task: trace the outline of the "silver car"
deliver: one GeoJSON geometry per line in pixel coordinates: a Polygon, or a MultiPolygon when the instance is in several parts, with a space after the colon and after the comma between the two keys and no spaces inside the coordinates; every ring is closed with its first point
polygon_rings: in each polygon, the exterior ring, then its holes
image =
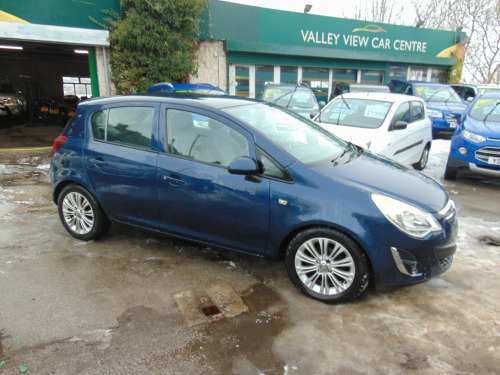
{"type": "Polygon", "coordinates": [[[24,122],[25,118],[25,111],[22,100],[19,97],[19,96],[10,84],[4,83],[0,83],[0,118],[17,118],[20,122],[24,122]]]}

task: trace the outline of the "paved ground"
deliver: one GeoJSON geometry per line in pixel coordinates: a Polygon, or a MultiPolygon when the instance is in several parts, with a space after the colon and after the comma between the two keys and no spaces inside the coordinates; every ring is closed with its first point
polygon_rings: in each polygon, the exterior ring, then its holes
{"type": "MultiPolygon", "coordinates": [[[[461,179],[453,183],[441,182],[458,203],[460,224],[459,248],[452,268],[440,277],[423,284],[387,293],[377,293],[371,290],[357,302],[335,306],[326,305],[300,295],[289,282],[282,264],[174,240],[159,235],[115,225],[102,240],[86,243],[73,240],[58,221],[56,208],[50,200],[48,177],[48,149],[23,151],[0,150],[0,352],[1,374],[17,374],[24,365],[30,374],[409,374],[500,374],[500,290],[498,283],[500,228],[499,181],[461,179]],[[174,297],[187,291],[210,289],[221,285],[229,286],[247,309],[238,315],[190,326],[174,297]]],[[[39,133],[33,146],[48,146],[43,139],[56,136],[58,129],[33,128],[39,133]]],[[[19,146],[4,131],[0,129],[0,148],[19,146]]],[[[444,166],[441,155],[437,155],[430,170],[441,177],[444,166]]],[[[28,128],[18,128],[13,134],[24,135],[28,128]]]]}

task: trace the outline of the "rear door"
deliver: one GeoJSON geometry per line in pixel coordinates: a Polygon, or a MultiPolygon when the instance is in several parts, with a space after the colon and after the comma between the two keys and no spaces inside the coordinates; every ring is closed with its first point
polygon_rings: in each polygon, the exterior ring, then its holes
{"type": "Polygon", "coordinates": [[[262,254],[265,250],[269,225],[269,180],[264,178],[249,178],[245,176],[229,174],[228,167],[233,160],[240,156],[246,156],[256,159],[252,135],[237,125],[216,114],[190,107],[164,105],[161,110],[161,124],[160,129],[164,150],[159,154],[157,179],[161,229],[177,235],[215,244],[220,246],[240,249],[248,253],[262,254]]]}
{"type": "Polygon", "coordinates": [[[157,143],[159,104],[137,102],[130,104],[104,107],[92,115],[90,121],[90,134],[84,152],[85,162],[87,166],[87,173],[91,186],[95,191],[106,213],[112,218],[119,221],[150,228],[157,229],[159,215],[157,203],[156,166],[158,155],[158,147],[157,143]]]}

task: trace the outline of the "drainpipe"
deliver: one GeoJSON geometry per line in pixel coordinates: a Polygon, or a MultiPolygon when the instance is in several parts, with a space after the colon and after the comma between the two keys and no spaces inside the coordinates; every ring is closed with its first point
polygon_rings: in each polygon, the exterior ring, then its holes
{"type": "Polygon", "coordinates": [[[88,49],[88,57],[89,69],[91,81],[92,93],[92,97],[98,97],[100,96],[98,79],[97,66],[96,58],[95,47],[91,47],[89,48],[88,49]]]}

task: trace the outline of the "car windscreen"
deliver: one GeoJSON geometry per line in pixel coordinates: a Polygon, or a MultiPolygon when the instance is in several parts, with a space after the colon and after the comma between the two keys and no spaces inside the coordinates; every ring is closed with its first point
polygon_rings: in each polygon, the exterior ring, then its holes
{"type": "Polygon", "coordinates": [[[347,126],[361,128],[375,129],[380,127],[383,123],[393,103],[391,102],[370,99],[348,98],[339,96],[331,102],[325,107],[317,118],[317,121],[323,123],[347,126]]]}
{"type": "Polygon", "coordinates": [[[329,162],[345,152],[348,144],[323,129],[312,122],[292,112],[263,103],[257,103],[255,104],[225,108],[223,110],[249,125],[261,133],[278,146],[297,160],[306,165],[310,166],[325,162],[329,162]]]}
{"type": "Polygon", "coordinates": [[[451,103],[463,103],[462,99],[458,94],[453,88],[448,86],[428,85],[419,85],[415,87],[415,95],[423,99],[428,103],[436,102],[451,103]]]}
{"type": "Polygon", "coordinates": [[[475,119],[481,121],[495,122],[500,123],[500,98],[484,98],[476,100],[470,112],[470,117],[475,119]]]}
{"type": "Polygon", "coordinates": [[[313,93],[309,90],[299,89],[294,89],[293,87],[281,88],[276,88],[272,87],[265,90],[263,96],[263,100],[271,103],[276,104],[281,107],[307,108],[311,108],[317,106],[317,102],[315,98],[313,93]]]}

